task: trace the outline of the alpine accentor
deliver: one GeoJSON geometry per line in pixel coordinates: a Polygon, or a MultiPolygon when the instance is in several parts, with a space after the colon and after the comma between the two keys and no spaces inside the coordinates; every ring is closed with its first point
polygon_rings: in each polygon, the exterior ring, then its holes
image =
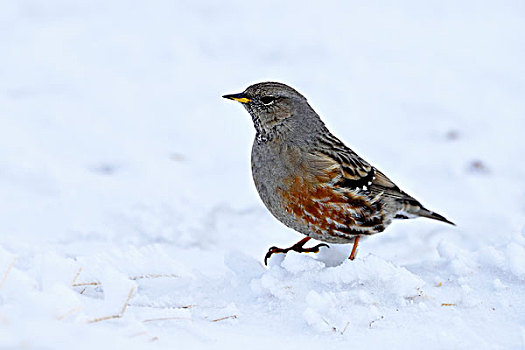
{"type": "Polygon", "coordinates": [[[381,232],[395,219],[425,217],[453,224],[442,216],[425,208],[421,203],[403,191],[381,172],[364,160],[330,133],[318,115],[299,92],[284,84],[275,82],[264,82],[250,86],[242,93],[222,96],[242,103],[251,116],[256,130],[251,156],[253,178],[260,197],[268,209],[276,218],[287,226],[307,236],[291,247],[286,249],[271,247],[265,257],[265,262],[274,253],[284,253],[290,250],[301,252],[318,252],[320,247],[327,244],[319,244],[311,248],[303,248],[304,244],[312,238],[329,243],[354,243],[349,259],[355,259],[357,245],[360,237],[381,232]]]}

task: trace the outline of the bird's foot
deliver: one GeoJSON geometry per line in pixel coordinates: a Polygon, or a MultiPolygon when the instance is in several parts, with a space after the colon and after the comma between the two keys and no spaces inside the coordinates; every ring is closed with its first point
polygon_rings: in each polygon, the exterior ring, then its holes
{"type": "Polygon", "coordinates": [[[318,253],[321,247],[330,247],[326,244],[322,243],[310,248],[303,248],[304,244],[311,238],[307,237],[292,246],[288,248],[279,248],[274,246],[269,249],[265,256],[264,262],[266,266],[268,260],[273,254],[278,253],[286,253],[290,251],[294,251],[300,253],[318,253]]]}

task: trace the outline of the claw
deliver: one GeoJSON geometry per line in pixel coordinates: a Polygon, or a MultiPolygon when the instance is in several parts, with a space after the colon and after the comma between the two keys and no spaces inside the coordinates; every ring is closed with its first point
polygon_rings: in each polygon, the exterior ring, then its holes
{"type": "Polygon", "coordinates": [[[264,261],[265,266],[267,266],[267,262],[270,257],[275,253],[286,253],[291,250],[301,253],[318,253],[321,247],[325,247],[330,248],[327,244],[322,243],[310,248],[303,248],[303,245],[311,238],[307,237],[302,240],[291,247],[283,249],[284,248],[279,248],[274,246],[270,247],[268,251],[265,256],[264,261]]]}
{"type": "Polygon", "coordinates": [[[305,252],[319,253],[321,247],[325,247],[330,248],[327,244],[321,243],[311,248],[305,249],[305,252]]]}
{"type": "Polygon", "coordinates": [[[269,250],[265,256],[264,261],[264,265],[267,266],[267,262],[268,258],[270,258],[272,254],[269,250]]]}
{"type": "Polygon", "coordinates": [[[265,266],[267,266],[267,260],[275,253],[284,253],[288,251],[284,249],[283,249],[273,246],[272,247],[271,246],[265,256],[264,261],[265,266]]]}

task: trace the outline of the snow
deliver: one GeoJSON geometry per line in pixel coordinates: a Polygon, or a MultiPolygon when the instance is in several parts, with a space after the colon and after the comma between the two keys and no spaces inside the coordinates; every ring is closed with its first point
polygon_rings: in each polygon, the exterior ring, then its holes
{"type": "Polygon", "coordinates": [[[150,2],[106,1],[21,0],[0,2],[0,269],[0,348],[95,348],[303,348],[448,348],[519,349],[525,347],[525,140],[524,6],[518,1],[373,2],[209,2],[155,0],[150,2]],[[264,267],[262,261],[269,246],[287,247],[303,237],[278,223],[263,206],[251,181],[249,154],[254,133],[250,118],[240,105],[220,98],[223,94],[240,92],[253,82],[280,80],[302,91],[335,134],[429,208],[456,222],[456,227],[424,219],[395,222],[383,233],[361,241],[356,261],[348,261],[349,245],[331,245],[316,254],[277,254],[264,267]]]}

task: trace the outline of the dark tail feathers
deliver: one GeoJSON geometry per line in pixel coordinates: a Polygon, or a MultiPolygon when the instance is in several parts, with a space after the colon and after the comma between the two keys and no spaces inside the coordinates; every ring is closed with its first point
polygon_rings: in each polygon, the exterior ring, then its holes
{"type": "Polygon", "coordinates": [[[455,224],[447,219],[441,215],[437,213],[430,211],[425,208],[421,207],[421,208],[417,213],[416,215],[444,222],[455,226],[455,224]]]}

